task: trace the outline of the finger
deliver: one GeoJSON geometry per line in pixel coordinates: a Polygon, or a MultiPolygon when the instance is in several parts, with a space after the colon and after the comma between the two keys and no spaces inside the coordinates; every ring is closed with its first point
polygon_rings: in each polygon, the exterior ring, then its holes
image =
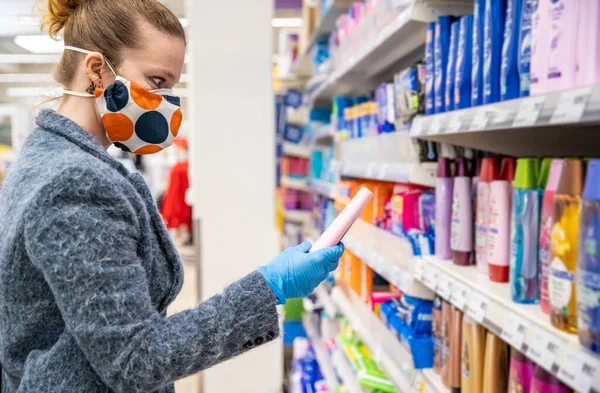
{"type": "Polygon", "coordinates": [[[291,250],[298,252],[304,253],[308,253],[312,247],[312,243],[308,241],[305,241],[299,245],[292,248],[291,250]]]}
{"type": "Polygon", "coordinates": [[[328,271],[332,271],[336,269],[338,265],[339,260],[344,252],[344,245],[341,243],[336,246],[320,250],[314,253],[318,260],[320,260],[324,262],[328,270],[328,271]]]}

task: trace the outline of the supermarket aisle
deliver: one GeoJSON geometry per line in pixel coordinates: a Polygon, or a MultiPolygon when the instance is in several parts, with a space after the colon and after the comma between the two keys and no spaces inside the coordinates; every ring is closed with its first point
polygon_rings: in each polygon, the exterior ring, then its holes
{"type": "MultiPolygon", "coordinates": [[[[170,315],[177,313],[196,306],[198,303],[198,294],[197,267],[194,258],[194,254],[189,250],[178,245],[178,249],[181,256],[184,268],[184,284],[181,292],[170,307],[168,311],[170,315]]],[[[176,385],[176,393],[201,393],[201,387],[200,376],[196,375],[180,381],[176,385]]]]}

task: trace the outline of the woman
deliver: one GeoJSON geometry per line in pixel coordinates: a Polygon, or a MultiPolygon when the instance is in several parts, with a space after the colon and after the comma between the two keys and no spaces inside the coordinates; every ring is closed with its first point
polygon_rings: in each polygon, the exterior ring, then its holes
{"type": "Polygon", "coordinates": [[[45,22],[52,37],[62,30],[66,48],[55,75],[66,91],[57,111],[42,111],[13,171],[7,178],[0,196],[0,360],[3,371],[2,393],[95,392],[173,392],[173,382],[274,339],[279,334],[276,307],[288,298],[307,296],[336,266],[343,252],[343,245],[310,254],[308,242],[289,250],[194,309],[166,318],[165,311],[183,284],[181,264],[141,175],[130,174],[104,150],[112,143],[126,150],[146,155],[170,146],[182,120],[178,100],[170,90],[180,77],[185,55],[185,36],[178,19],[156,0],[48,0],[45,22]]]}

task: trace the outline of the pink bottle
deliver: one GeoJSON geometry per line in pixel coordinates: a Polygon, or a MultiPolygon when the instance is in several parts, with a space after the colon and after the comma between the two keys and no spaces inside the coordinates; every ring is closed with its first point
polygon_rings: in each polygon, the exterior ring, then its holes
{"type": "Polygon", "coordinates": [[[478,270],[481,274],[488,275],[488,264],[487,260],[488,252],[488,229],[490,224],[491,210],[491,199],[490,190],[492,182],[499,179],[499,171],[497,158],[491,157],[483,157],[481,164],[481,171],[477,185],[477,192],[475,238],[475,244],[476,262],[478,270]]]}
{"type": "Polygon", "coordinates": [[[551,0],[549,6],[550,38],[550,46],[548,55],[547,74],[547,92],[568,89],[574,87],[575,83],[576,60],[577,24],[579,9],[578,11],[579,0],[551,0]]]}
{"type": "Polygon", "coordinates": [[[540,0],[536,2],[537,6],[532,16],[532,34],[530,74],[530,95],[535,95],[544,94],[546,91],[547,69],[547,65],[549,46],[549,0],[540,0]]]}
{"type": "Polygon", "coordinates": [[[451,235],[451,246],[454,264],[464,266],[471,264],[473,249],[473,225],[472,198],[471,194],[472,190],[472,178],[468,172],[467,164],[464,158],[457,158],[456,163],[456,176],[454,180],[452,206],[451,235]]]}
{"type": "Polygon", "coordinates": [[[536,365],[533,381],[532,381],[530,393],[572,393],[571,389],[565,385],[552,374],[548,372],[541,367],[536,365]]]}
{"type": "Polygon", "coordinates": [[[313,245],[310,252],[337,245],[345,235],[352,225],[360,216],[363,210],[373,197],[373,193],[363,186],[355,196],[321,236],[313,245]]]}
{"type": "Polygon", "coordinates": [[[508,392],[516,392],[529,393],[535,372],[536,364],[520,352],[514,349],[512,351],[512,356],[510,368],[508,392]]]}
{"type": "Polygon", "coordinates": [[[600,0],[580,0],[579,5],[577,44],[577,53],[576,60],[577,64],[576,75],[576,86],[584,86],[596,83],[600,80],[600,8],[600,0]]]}
{"type": "Polygon", "coordinates": [[[436,186],[435,215],[435,255],[441,259],[447,260],[452,258],[452,252],[450,238],[452,214],[453,184],[454,180],[452,175],[450,158],[440,157],[438,163],[436,186]]]}

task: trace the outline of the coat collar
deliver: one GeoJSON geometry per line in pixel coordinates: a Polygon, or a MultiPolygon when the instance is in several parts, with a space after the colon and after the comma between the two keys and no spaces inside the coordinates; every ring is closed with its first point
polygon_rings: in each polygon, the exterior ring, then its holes
{"type": "Polygon", "coordinates": [[[121,163],[109,155],[107,151],[94,139],[92,135],[77,124],[71,120],[59,114],[53,110],[47,109],[42,109],[36,118],[36,124],[41,130],[58,135],[66,139],[75,144],[88,153],[107,163],[119,171],[122,175],[126,176],[130,173],[121,163]]]}

